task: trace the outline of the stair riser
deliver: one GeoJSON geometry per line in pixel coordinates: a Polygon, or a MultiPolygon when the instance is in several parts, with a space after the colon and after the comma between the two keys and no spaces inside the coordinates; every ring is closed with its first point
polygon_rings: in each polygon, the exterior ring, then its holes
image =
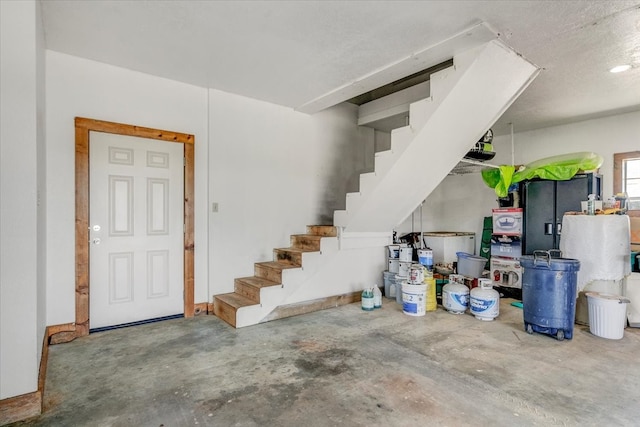
{"type": "Polygon", "coordinates": [[[375,154],[374,165],[375,163],[375,170],[376,174],[382,176],[387,173],[393,164],[395,162],[396,158],[391,150],[380,152],[375,154]]]}
{"type": "Polygon", "coordinates": [[[282,270],[277,270],[263,266],[259,264],[254,264],[254,272],[255,276],[267,279],[278,283],[282,283],[282,270]]]}
{"type": "Polygon", "coordinates": [[[321,236],[326,237],[337,237],[337,229],[333,226],[307,226],[307,233],[311,235],[321,236]]]}
{"type": "Polygon", "coordinates": [[[289,251],[281,249],[274,249],[274,260],[280,262],[284,262],[293,265],[298,265],[298,266],[302,264],[302,253],[298,252],[289,251]]]}
{"type": "Polygon", "coordinates": [[[374,173],[365,173],[360,175],[359,186],[359,193],[365,193],[369,191],[374,187],[377,182],[378,176],[374,173]]]}
{"type": "Polygon", "coordinates": [[[256,302],[256,303],[260,303],[260,288],[255,287],[245,283],[236,279],[234,282],[234,292],[252,300],[256,302]]]}
{"type": "Polygon", "coordinates": [[[320,249],[320,240],[317,236],[299,235],[291,236],[290,243],[291,241],[291,246],[299,249],[319,251],[320,249]]]}
{"type": "Polygon", "coordinates": [[[222,301],[217,298],[214,298],[214,314],[219,318],[230,324],[231,326],[236,327],[236,309],[222,301]]]}

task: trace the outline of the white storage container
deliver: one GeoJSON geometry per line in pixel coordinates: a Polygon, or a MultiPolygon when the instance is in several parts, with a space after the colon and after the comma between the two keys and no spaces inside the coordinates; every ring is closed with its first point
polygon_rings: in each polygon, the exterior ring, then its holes
{"type": "Polygon", "coordinates": [[[636,328],[640,328],[640,273],[632,273],[625,279],[623,295],[630,300],[630,304],[628,305],[627,318],[630,326],[636,328]]]}
{"type": "Polygon", "coordinates": [[[594,335],[604,338],[611,339],[619,339],[623,338],[626,321],[627,306],[629,300],[618,295],[595,292],[587,292],[586,295],[588,300],[589,322],[590,332],[594,335]]]}
{"type": "Polygon", "coordinates": [[[423,233],[424,242],[428,248],[433,249],[433,261],[435,265],[442,264],[451,264],[457,261],[457,252],[463,252],[471,254],[475,254],[475,233],[471,232],[454,232],[439,231],[435,232],[427,232],[423,233]]]}

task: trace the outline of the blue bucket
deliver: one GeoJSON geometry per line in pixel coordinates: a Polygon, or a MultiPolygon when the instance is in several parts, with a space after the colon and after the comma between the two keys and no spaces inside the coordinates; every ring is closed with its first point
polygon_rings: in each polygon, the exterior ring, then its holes
{"type": "Polygon", "coordinates": [[[577,280],[577,274],[580,268],[580,261],[573,259],[551,257],[551,251],[535,251],[533,256],[524,256],[520,258],[520,263],[523,269],[522,290],[523,313],[525,330],[529,333],[537,332],[554,336],[559,340],[572,339],[575,320],[577,280]]]}

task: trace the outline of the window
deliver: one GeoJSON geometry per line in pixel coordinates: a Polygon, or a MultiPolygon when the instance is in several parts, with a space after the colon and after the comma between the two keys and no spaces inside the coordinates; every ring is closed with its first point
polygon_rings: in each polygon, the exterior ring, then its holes
{"type": "Polygon", "coordinates": [[[614,153],[614,193],[626,191],[629,198],[628,205],[629,215],[634,216],[640,216],[640,151],[623,153],[614,153]]]}

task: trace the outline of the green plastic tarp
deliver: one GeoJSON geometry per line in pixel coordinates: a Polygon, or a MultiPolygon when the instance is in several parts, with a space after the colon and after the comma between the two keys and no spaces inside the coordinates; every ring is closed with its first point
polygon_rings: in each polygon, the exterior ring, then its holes
{"type": "Polygon", "coordinates": [[[588,171],[597,169],[603,164],[603,157],[593,152],[580,152],[544,158],[521,167],[516,171],[515,165],[502,165],[497,168],[488,168],[481,171],[483,180],[489,187],[494,189],[497,197],[506,197],[511,184],[534,178],[554,180],[566,180],[571,179],[578,171],[588,171]]]}

